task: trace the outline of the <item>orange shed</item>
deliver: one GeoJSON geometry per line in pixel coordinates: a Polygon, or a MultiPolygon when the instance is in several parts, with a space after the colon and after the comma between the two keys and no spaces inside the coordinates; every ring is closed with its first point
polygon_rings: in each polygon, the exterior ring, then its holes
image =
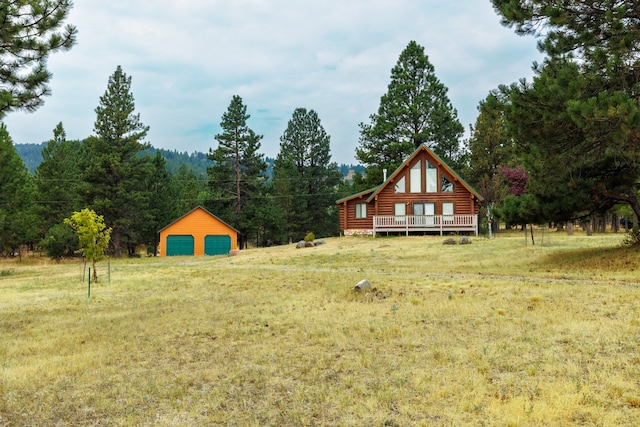
{"type": "Polygon", "coordinates": [[[211,255],[232,254],[237,252],[237,237],[238,231],[202,207],[197,207],[172,223],[160,230],[160,256],[197,255],[211,255]]]}

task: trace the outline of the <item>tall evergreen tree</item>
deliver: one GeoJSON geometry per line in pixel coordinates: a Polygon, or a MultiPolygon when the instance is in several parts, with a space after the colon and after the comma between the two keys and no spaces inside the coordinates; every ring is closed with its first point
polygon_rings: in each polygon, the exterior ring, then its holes
{"type": "Polygon", "coordinates": [[[316,112],[297,107],[289,121],[286,129],[280,139],[280,150],[274,164],[275,181],[274,185],[286,218],[286,224],[289,239],[301,239],[310,231],[319,237],[336,235],[338,231],[338,219],[335,204],[337,189],[341,176],[336,163],[331,161],[330,146],[330,136],[326,133],[316,112]]]}
{"type": "Polygon", "coordinates": [[[42,105],[44,96],[49,94],[50,90],[48,86],[51,74],[47,69],[47,59],[50,53],[69,49],[75,44],[76,28],[70,25],[61,28],[72,7],[72,0],[23,0],[19,1],[1,1],[0,6],[0,74],[0,120],[9,112],[18,109],[34,110],[42,105]]]}
{"type": "MultiPolygon", "coordinates": [[[[504,166],[512,165],[515,160],[515,150],[513,140],[508,136],[505,128],[504,117],[500,103],[494,94],[490,94],[478,107],[479,114],[474,127],[472,125],[468,148],[469,152],[469,165],[463,169],[466,179],[479,190],[488,190],[486,183],[492,181],[495,176],[499,175],[499,169],[504,166]]],[[[482,195],[484,199],[491,202],[496,200],[500,197],[493,191],[485,191],[482,195]]]]}
{"type": "Polygon", "coordinates": [[[194,171],[185,164],[181,164],[176,173],[171,176],[171,184],[177,203],[177,207],[176,218],[182,216],[198,206],[207,204],[208,197],[207,196],[207,182],[205,177],[198,177],[194,171]]]}
{"type": "Polygon", "coordinates": [[[401,54],[391,73],[391,80],[386,94],[381,97],[378,112],[370,116],[370,124],[360,123],[360,146],[356,150],[356,158],[366,166],[367,180],[371,186],[382,182],[384,168],[392,172],[421,144],[426,143],[433,151],[450,165],[456,168],[460,151],[459,140],[465,130],[457,118],[457,113],[447,96],[447,89],[435,75],[435,70],[423,48],[412,40],[401,54]]]}
{"type": "Polygon", "coordinates": [[[168,224],[177,217],[178,206],[175,189],[172,184],[171,180],[171,176],[166,167],[166,161],[163,157],[160,151],[156,151],[156,155],[153,159],[147,181],[147,190],[149,194],[149,201],[147,210],[148,214],[148,218],[144,223],[144,241],[148,246],[150,253],[156,254],[159,241],[159,230],[168,224]]]}
{"type": "Polygon", "coordinates": [[[496,212],[493,207],[499,207],[505,196],[505,184],[500,172],[502,167],[508,166],[517,162],[513,140],[508,135],[506,131],[504,115],[500,101],[494,94],[490,94],[478,107],[479,115],[475,124],[471,129],[471,135],[468,145],[468,163],[463,170],[463,174],[470,184],[483,196],[484,201],[480,217],[489,219],[493,221],[492,226],[494,233],[498,231],[498,222],[493,220],[496,212]]]}
{"type": "Polygon", "coordinates": [[[67,141],[65,132],[62,123],[58,123],[53,132],[54,136],[42,150],[42,161],[35,170],[35,180],[38,191],[39,201],[37,209],[38,215],[43,222],[43,231],[47,230],[54,225],[62,223],[63,219],[68,217],[75,211],[81,209],[82,197],[79,189],[81,185],[82,173],[80,166],[81,161],[82,145],[80,141],[67,141]]]}
{"type": "Polygon", "coordinates": [[[150,145],[142,142],[150,128],[140,121],[140,114],[135,113],[134,97],[131,92],[131,80],[119,65],[114,73],[109,78],[107,90],[100,98],[100,103],[96,110],[97,117],[93,128],[96,135],[85,140],[88,155],[85,176],[85,181],[87,185],[85,189],[90,207],[104,217],[106,225],[113,229],[111,235],[114,256],[120,256],[123,243],[128,244],[130,251],[132,246],[143,241],[140,233],[147,218],[148,194],[146,190],[146,177],[149,170],[150,158],[136,155],[150,145]]]}
{"type": "Polygon", "coordinates": [[[228,108],[222,117],[221,126],[223,133],[216,135],[218,147],[209,151],[208,158],[213,161],[214,165],[208,168],[209,185],[212,193],[212,199],[209,205],[212,212],[221,217],[240,232],[240,247],[246,246],[246,236],[252,233],[256,225],[253,220],[254,216],[247,214],[252,211],[251,204],[258,204],[264,178],[263,173],[267,166],[259,152],[261,136],[248,127],[247,121],[250,117],[240,96],[234,95],[228,108]]]}
{"type": "Polygon", "coordinates": [[[0,122],[0,253],[6,254],[19,251],[22,245],[35,242],[37,238],[37,218],[33,210],[36,192],[32,178],[16,151],[11,138],[4,124],[0,122]]]}

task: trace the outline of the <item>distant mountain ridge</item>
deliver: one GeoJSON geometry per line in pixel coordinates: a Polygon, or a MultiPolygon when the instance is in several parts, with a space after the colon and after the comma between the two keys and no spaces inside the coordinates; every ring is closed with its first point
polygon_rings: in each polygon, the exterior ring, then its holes
{"type": "MultiPolygon", "coordinates": [[[[167,169],[171,174],[175,174],[183,163],[194,172],[197,176],[206,176],[207,168],[213,165],[212,161],[207,158],[207,154],[196,151],[192,153],[151,147],[141,152],[142,155],[146,155],[155,156],[155,151],[160,151],[161,155],[167,160],[167,169]]],[[[33,174],[38,166],[42,161],[42,149],[47,145],[47,141],[39,144],[15,144],[16,151],[23,161],[28,170],[33,174]]],[[[360,165],[354,165],[340,164],[339,169],[341,173],[345,178],[349,179],[357,172],[364,173],[364,167],[360,165]]],[[[267,175],[271,177],[273,170],[272,168],[274,159],[265,156],[265,160],[268,164],[267,175]]]]}

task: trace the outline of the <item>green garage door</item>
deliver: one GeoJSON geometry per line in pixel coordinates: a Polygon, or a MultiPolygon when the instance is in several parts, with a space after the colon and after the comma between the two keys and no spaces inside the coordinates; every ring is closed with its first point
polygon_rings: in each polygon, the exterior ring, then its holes
{"type": "Polygon", "coordinates": [[[189,256],[194,256],[194,237],[190,235],[169,235],[167,238],[166,246],[167,244],[166,253],[167,256],[180,256],[184,255],[189,256]]]}
{"type": "Polygon", "coordinates": [[[229,253],[231,249],[231,237],[228,235],[206,235],[205,238],[204,251],[205,255],[225,255],[229,253]]]}

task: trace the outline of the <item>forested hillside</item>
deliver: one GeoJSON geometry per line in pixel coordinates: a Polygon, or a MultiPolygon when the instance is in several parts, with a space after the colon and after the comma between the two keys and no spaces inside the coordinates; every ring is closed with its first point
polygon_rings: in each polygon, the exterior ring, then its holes
{"type": "MultiPolygon", "coordinates": [[[[207,167],[211,166],[212,162],[208,160],[205,153],[197,152],[190,153],[173,150],[159,149],[152,147],[141,151],[140,155],[154,157],[156,151],[160,151],[162,157],[166,159],[166,166],[168,171],[173,174],[177,172],[181,165],[185,165],[197,175],[201,176],[205,176],[207,167]]],[[[43,161],[42,150],[48,143],[44,142],[39,144],[15,144],[16,150],[27,168],[33,174],[38,166],[43,161]]]]}
{"type": "MultiPolygon", "coordinates": [[[[213,162],[207,158],[207,154],[196,151],[190,153],[183,151],[160,149],[152,147],[142,151],[140,155],[146,155],[151,157],[155,157],[155,152],[159,151],[166,162],[167,171],[173,174],[177,173],[181,165],[184,165],[198,176],[205,177],[207,168],[212,166],[213,162]]],[[[48,144],[45,142],[38,144],[15,144],[16,151],[23,161],[29,172],[33,174],[38,166],[42,161],[42,149],[48,144]]],[[[339,169],[342,176],[351,178],[350,171],[364,173],[364,166],[360,165],[346,164],[340,164],[339,169]]],[[[266,172],[267,176],[271,177],[273,172],[273,165],[274,159],[266,156],[265,160],[268,165],[266,172]]]]}

